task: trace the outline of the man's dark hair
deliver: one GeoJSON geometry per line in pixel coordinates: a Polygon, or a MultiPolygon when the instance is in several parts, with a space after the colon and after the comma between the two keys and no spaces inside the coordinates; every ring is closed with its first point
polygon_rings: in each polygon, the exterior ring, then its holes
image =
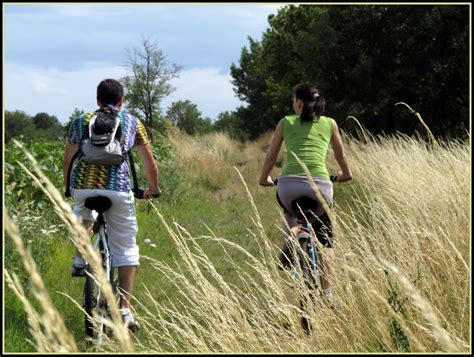
{"type": "Polygon", "coordinates": [[[105,106],[109,104],[115,105],[123,98],[124,94],[123,86],[117,80],[111,79],[105,79],[98,84],[97,91],[97,100],[100,102],[101,106],[105,106]]]}

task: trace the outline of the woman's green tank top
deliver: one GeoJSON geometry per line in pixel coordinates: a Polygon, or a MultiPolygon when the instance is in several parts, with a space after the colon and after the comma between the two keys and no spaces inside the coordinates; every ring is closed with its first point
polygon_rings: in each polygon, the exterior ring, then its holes
{"type": "Polygon", "coordinates": [[[283,168],[281,175],[293,175],[306,176],[305,172],[292,153],[296,154],[300,160],[304,162],[310,171],[311,175],[325,179],[329,179],[329,175],[326,166],[326,158],[328,149],[332,134],[332,123],[330,118],[321,115],[318,121],[310,122],[302,122],[297,114],[284,117],[282,125],[282,134],[286,145],[288,158],[283,168]]]}

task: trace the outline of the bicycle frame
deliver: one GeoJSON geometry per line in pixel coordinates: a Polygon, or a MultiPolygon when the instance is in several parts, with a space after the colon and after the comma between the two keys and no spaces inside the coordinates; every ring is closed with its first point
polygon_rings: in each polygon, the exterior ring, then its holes
{"type": "Polygon", "coordinates": [[[93,244],[93,250],[100,250],[101,256],[103,263],[103,265],[106,270],[106,275],[108,279],[110,277],[111,269],[111,256],[108,244],[108,238],[106,234],[105,225],[101,224],[99,230],[96,234],[96,238],[93,244]]]}
{"type": "MultiPolygon", "coordinates": [[[[105,316],[110,315],[109,306],[109,302],[103,295],[103,291],[97,281],[94,277],[94,273],[88,263],[86,266],[86,281],[84,289],[84,309],[86,313],[85,320],[86,335],[90,337],[100,344],[105,331],[105,316]],[[95,310],[98,310],[98,315],[95,310]]],[[[102,260],[102,266],[105,271],[107,281],[111,286],[113,292],[117,293],[120,289],[118,286],[112,265],[112,256],[109,248],[106,222],[104,219],[104,213],[112,206],[112,202],[108,197],[102,196],[93,196],[86,199],[84,203],[86,207],[99,213],[93,225],[94,240],[93,245],[93,249],[100,252],[102,260]]],[[[133,191],[136,199],[143,199],[145,191],[137,187],[133,191]]],[[[152,195],[154,197],[159,197],[160,193],[158,192],[152,195]]]]}
{"type": "MultiPolygon", "coordinates": [[[[92,275],[92,272],[89,266],[86,270],[86,283],[84,295],[85,305],[89,304],[91,306],[85,306],[86,310],[86,316],[85,320],[86,328],[86,334],[90,337],[94,339],[97,345],[101,344],[105,329],[105,325],[104,321],[109,312],[109,308],[108,301],[104,298],[102,290],[92,275]],[[97,317],[89,316],[89,310],[93,313],[96,308],[99,312],[97,317]],[[92,296],[87,297],[85,296],[89,291],[92,296]],[[91,299],[91,301],[87,303],[86,299],[91,299]],[[93,288],[97,286],[97,291],[93,288]],[[87,286],[89,283],[89,289],[87,286]]],[[[103,267],[105,271],[107,280],[112,286],[114,289],[114,283],[112,277],[112,259],[108,244],[108,239],[106,231],[105,220],[99,215],[98,219],[94,222],[94,227],[93,229],[95,238],[93,242],[93,249],[100,252],[103,267]]]]}
{"type": "Polygon", "coordinates": [[[297,220],[298,228],[298,240],[301,247],[302,243],[306,240],[306,252],[308,253],[310,260],[312,276],[315,284],[315,288],[317,288],[319,284],[318,283],[319,274],[318,265],[318,256],[317,249],[315,249],[313,232],[311,223],[304,216],[297,220]]]}
{"type": "Polygon", "coordinates": [[[301,227],[308,230],[309,232],[307,235],[308,242],[308,246],[307,248],[311,258],[312,269],[314,276],[315,281],[317,281],[318,275],[318,266],[317,268],[318,256],[316,250],[314,247],[313,240],[313,235],[311,232],[312,228],[310,223],[306,223],[308,225],[301,227]]]}

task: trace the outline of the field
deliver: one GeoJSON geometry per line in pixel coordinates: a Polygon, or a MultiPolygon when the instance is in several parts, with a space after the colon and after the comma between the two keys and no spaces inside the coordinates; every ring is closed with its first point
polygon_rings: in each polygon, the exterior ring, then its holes
{"type": "MultiPolygon", "coordinates": [[[[302,353],[361,352],[471,352],[470,144],[453,141],[448,143],[426,142],[405,136],[373,137],[367,134],[360,140],[344,136],[345,147],[353,175],[352,182],[335,184],[335,223],[336,244],[334,291],[339,307],[332,311],[318,301],[308,313],[314,329],[309,336],[300,327],[299,297],[306,293],[290,273],[276,269],[276,260],[283,241],[281,212],[275,198],[275,189],[258,187],[258,177],[271,137],[271,132],[250,143],[239,144],[220,132],[194,138],[173,130],[155,143],[162,183],[163,197],[152,202],[137,201],[141,263],[137,277],[133,305],[143,329],[131,337],[117,327],[115,336],[102,345],[98,351],[175,352],[298,352],[302,353]]],[[[40,143],[26,147],[40,164],[36,168],[19,147],[10,143],[6,150],[5,201],[5,290],[4,303],[5,319],[4,348],[6,352],[46,351],[93,352],[97,350],[84,342],[83,316],[81,310],[83,280],[70,278],[70,265],[76,244],[87,244],[68,208],[71,201],[63,202],[61,173],[62,143],[40,143]],[[50,187],[39,170],[52,182],[50,187]],[[25,170],[39,178],[37,183],[25,170]]],[[[286,153],[282,152],[272,175],[277,176],[286,153]]],[[[331,172],[338,172],[331,152],[327,161],[331,172]]]]}

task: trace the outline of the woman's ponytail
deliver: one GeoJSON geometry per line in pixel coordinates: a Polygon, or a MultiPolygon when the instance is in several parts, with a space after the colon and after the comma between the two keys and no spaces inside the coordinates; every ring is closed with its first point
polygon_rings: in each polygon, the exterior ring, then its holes
{"type": "Polygon", "coordinates": [[[312,111],[317,119],[324,113],[325,109],[325,98],[321,96],[317,93],[315,93],[315,97],[317,95],[313,106],[312,111]]]}
{"type": "Polygon", "coordinates": [[[313,121],[314,118],[313,113],[313,109],[312,102],[304,102],[301,114],[300,113],[300,118],[302,122],[309,122],[313,121]]]}
{"type": "Polygon", "coordinates": [[[301,83],[295,86],[293,90],[295,97],[303,101],[303,106],[302,111],[300,115],[301,122],[311,122],[318,119],[323,113],[325,109],[325,98],[319,95],[318,91],[315,87],[308,84],[301,83]]]}

